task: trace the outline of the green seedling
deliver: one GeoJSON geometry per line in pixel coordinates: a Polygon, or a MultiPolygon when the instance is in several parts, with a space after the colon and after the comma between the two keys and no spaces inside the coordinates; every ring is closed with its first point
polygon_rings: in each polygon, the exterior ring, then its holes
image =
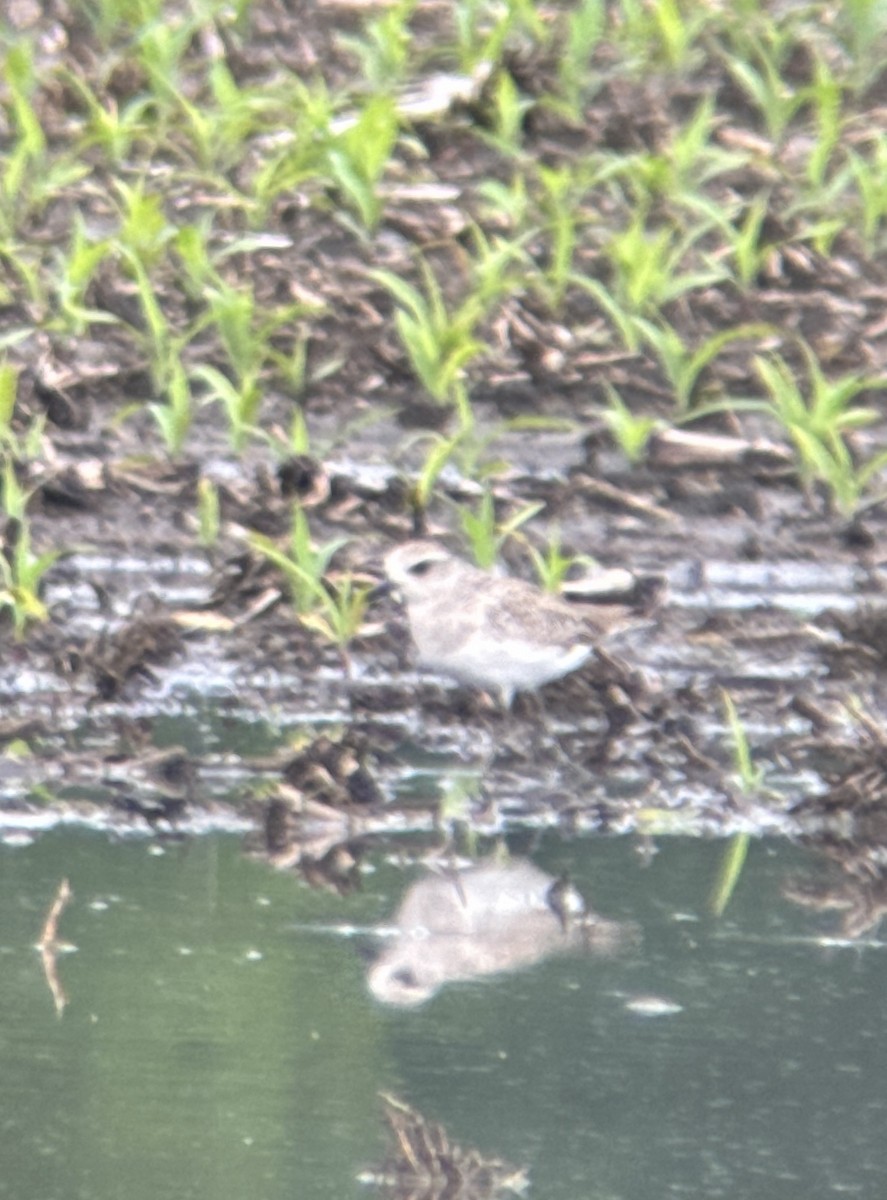
{"type": "Polygon", "coordinates": [[[694,351],[687,348],[678,332],[664,321],[657,323],[638,317],[633,322],[641,341],[647,344],[656,356],[673,390],[679,415],[686,416],[697,404],[697,387],[702,372],[731,343],[767,337],[774,332],[772,327],[762,324],[746,324],[713,335],[694,351]]]}
{"type": "Polygon", "coordinates": [[[574,171],[568,166],[549,168],[539,165],[538,178],[542,189],[541,208],[549,241],[548,262],[543,271],[546,298],[549,308],[556,313],[561,311],[568,286],[573,277],[573,262],[577,239],[577,220],[579,212],[579,185],[574,171]]]}
{"type": "Polygon", "coordinates": [[[747,795],[760,791],[764,776],[764,769],[754,764],[747,735],[732,698],[727,691],[722,689],[721,696],[732,744],[736,777],[741,791],[747,795]]]}
{"type": "MultiPolygon", "coordinates": [[[[17,433],[13,425],[13,421],[18,395],[19,371],[10,363],[0,360],[0,462],[27,462],[38,458],[40,451],[46,419],[43,415],[31,421],[22,434],[17,433]]],[[[23,506],[20,515],[24,516],[23,506]]]]}
{"type": "Polygon", "coordinates": [[[488,179],[480,182],[477,189],[479,197],[483,200],[485,215],[508,226],[511,230],[520,230],[526,225],[530,209],[528,193],[524,174],[516,173],[509,184],[496,180],[488,179]]]}
{"type": "Polygon", "coordinates": [[[152,138],[152,114],[157,101],[150,95],[140,95],[119,107],[114,98],[100,99],[85,80],[75,70],[62,70],[62,77],[67,85],[75,91],[85,110],[86,120],[83,136],[80,145],[83,150],[96,148],[117,168],[128,161],[136,144],[152,138]]]}
{"type": "Polygon", "coordinates": [[[723,915],[738,884],[746,860],[751,836],[747,833],[739,833],[730,838],[725,847],[718,873],[710,898],[709,907],[713,914],[718,917],[723,915]]]}
{"type": "Polygon", "coordinates": [[[345,653],[347,646],[359,633],[362,626],[371,589],[366,585],[356,583],[350,574],[346,574],[331,582],[316,582],[305,579],[306,585],[313,589],[316,599],[316,609],[301,616],[302,623],[336,646],[342,654],[347,668],[348,662],[345,653]]]}
{"type": "Polygon", "coordinates": [[[184,73],[183,63],[200,24],[190,14],[186,16],[181,11],[170,18],[151,19],[139,25],[133,46],[138,63],[148,78],[152,94],[156,97],[176,99],[182,92],[182,84],[184,73]]]}
{"type": "Polygon", "coordinates": [[[12,463],[8,461],[3,465],[0,510],[7,517],[7,523],[4,543],[0,548],[0,612],[10,612],[15,638],[22,638],[30,622],[46,620],[48,613],[39,593],[44,576],[61,554],[57,551],[50,551],[38,556],[32,552],[29,526],[26,511],[28,497],[18,482],[12,463]]]}
{"type": "Polygon", "coordinates": [[[216,367],[201,363],[190,371],[190,378],[203,384],[206,390],[205,402],[219,404],[227,418],[231,447],[236,452],[241,451],[249,437],[255,433],[262,397],[262,389],[256,376],[249,375],[233,380],[216,367]]]}
{"type": "Polygon", "coordinates": [[[17,400],[19,372],[15,367],[4,361],[0,360],[0,450],[14,444],[16,436],[12,425],[15,408],[17,400]]]}
{"type": "Polygon", "coordinates": [[[119,179],[115,187],[120,201],[120,225],[112,241],[127,260],[136,260],[145,270],[152,270],[165,255],[169,244],[175,236],[177,229],[167,220],[163,206],[163,199],[159,194],[146,192],[142,180],[132,186],[119,179]]]}
{"type": "Polygon", "coordinates": [[[144,324],[141,336],[148,357],[152,380],[156,393],[165,393],[176,371],[180,358],[182,339],[175,336],[166,317],[163,306],[157,296],[148,273],[141,259],[136,252],[123,248],[121,253],[134,278],[142,312],[144,324]]]}
{"type": "Polygon", "coordinates": [[[453,404],[459,412],[464,426],[470,425],[473,420],[463,382],[464,367],[487,347],[474,334],[483,313],[483,306],[478,295],[471,295],[451,312],[446,305],[441,287],[427,262],[420,260],[420,267],[424,288],[423,292],[386,269],[371,272],[371,276],[388,290],[396,301],[395,324],[415,374],[433,399],[441,404],[453,404]]]}
{"type": "Polygon", "coordinates": [[[194,301],[203,300],[210,288],[218,288],[221,283],[209,249],[211,221],[204,217],[199,223],[185,226],[178,229],[171,241],[171,245],[184,271],[184,280],[188,294],[194,301]]]}
{"type": "Polygon", "coordinates": [[[459,508],[460,523],[469,543],[475,561],[482,569],[490,569],[495,564],[502,546],[524,524],[541,511],[544,505],[540,503],[528,503],[505,521],[499,522],[496,517],[493,496],[489,489],[485,490],[475,510],[459,508]]]}
{"type": "Polygon", "coordinates": [[[625,309],[638,314],[653,311],[691,291],[720,283],[727,276],[724,268],[703,259],[702,269],[682,270],[690,251],[709,229],[703,224],[683,235],[668,225],[649,229],[643,211],[638,211],[624,230],[613,236],[606,248],[614,276],[612,289],[615,293],[617,302],[625,309]]]}
{"type": "Polygon", "coordinates": [[[887,28],[887,10],[882,0],[845,0],[835,11],[836,29],[842,37],[850,55],[854,83],[857,89],[865,87],[873,75],[880,73],[883,67],[883,41],[887,28]]]}
{"type": "Polygon", "coordinates": [[[770,200],[769,193],[762,193],[751,201],[740,224],[736,227],[727,223],[726,231],[730,245],[731,258],[737,271],[739,281],[744,288],[749,288],[755,283],[771,252],[771,244],[762,242],[762,232],[765,219],[769,210],[770,200]]]}
{"type": "Polygon", "coordinates": [[[861,209],[861,233],[865,247],[870,254],[876,253],[882,243],[881,236],[887,214],[887,135],[878,130],[870,140],[871,152],[865,157],[850,149],[848,153],[851,174],[861,209]]]}
{"type": "Polygon", "coordinates": [[[481,313],[488,313],[505,298],[521,288],[525,272],[526,256],[523,246],[524,238],[509,240],[496,237],[488,239],[479,226],[473,225],[471,229],[473,252],[468,265],[469,271],[471,304],[481,313]]]}
{"type": "Polygon", "coordinates": [[[59,316],[55,324],[77,336],[82,336],[90,325],[101,324],[118,324],[118,319],[111,313],[89,307],[86,302],[86,293],[100,265],[112,253],[112,243],[110,239],[91,240],[87,235],[82,216],[76,212],[70,242],[65,254],[60,252],[56,255],[57,267],[55,281],[56,300],[59,316]]]}
{"type": "Polygon", "coordinates": [[[410,493],[411,503],[415,513],[421,516],[426,512],[431,500],[438,478],[449,462],[456,456],[466,437],[465,432],[461,430],[449,438],[439,434],[429,434],[430,447],[410,493]]]}
{"type": "Polygon", "coordinates": [[[716,224],[724,221],[723,203],[713,204],[701,189],[719,176],[737,169],[747,162],[747,154],[720,148],[712,139],[717,123],[714,98],[706,97],[698,106],[688,121],[677,125],[667,145],[660,152],[638,153],[625,161],[621,172],[631,187],[639,207],[648,206],[652,198],[660,198],[672,205],[688,207],[709,222],[716,224]]]}
{"type": "Polygon", "coordinates": [[[564,554],[559,531],[555,531],[541,551],[528,540],[524,538],[535,572],[543,589],[555,595],[561,591],[567,576],[572,569],[577,566],[590,567],[596,566],[595,559],[583,554],[575,555],[564,554]]]}
{"type": "Polygon", "coordinates": [[[208,549],[213,548],[218,542],[220,530],[220,507],[218,490],[213,481],[203,475],[198,481],[197,494],[198,535],[201,545],[208,549]]]}
{"type": "Polygon", "coordinates": [[[133,35],[147,25],[161,19],[165,0],[78,0],[76,7],[82,8],[102,43],[108,45],[114,36],[125,37],[133,35]]]}
{"type": "Polygon", "coordinates": [[[178,456],[181,452],[193,421],[193,403],[188,376],[181,362],[177,357],[171,356],[165,371],[166,376],[166,403],[154,402],[147,406],[162,435],[167,452],[173,456],[178,456]]]}
{"type": "MultiPolygon", "coordinates": [[[[722,690],[722,700],[732,742],[736,779],[743,794],[750,795],[760,792],[764,776],[764,769],[754,764],[746,731],[732,699],[726,690],[722,690]]],[[[749,845],[749,834],[742,833],[737,835],[728,843],[711,897],[710,906],[715,916],[722,916],[736,888],[744,866],[749,845]]]]}
{"type": "Polygon", "coordinates": [[[604,0],[580,0],[574,9],[567,14],[563,39],[558,58],[557,73],[559,93],[559,102],[554,106],[569,119],[578,123],[582,117],[584,104],[592,88],[591,58],[605,34],[607,25],[607,9],[604,0]]]}
{"type": "Polygon", "coordinates": [[[33,50],[29,42],[23,41],[8,48],[3,63],[3,77],[9,97],[14,138],[11,152],[5,153],[2,169],[2,184],[3,208],[11,207],[20,200],[27,188],[28,175],[44,171],[47,148],[46,139],[32,99],[37,85],[33,59],[33,50]]]}
{"type": "Polygon", "coordinates": [[[688,67],[697,41],[709,17],[706,7],[683,4],[678,0],[619,0],[616,36],[618,42],[626,42],[640,66],[647,67],[651,64],[661,64],[672,70],[684,69],[688,67]]]}
{"type": "Polygon", "coordinates": [[[763,37],[743,29],[737,54],[725,54],[725,66],[756,109],[772,141],[778,145],[784,136],[787,128],[807,99],[804,89],[793,89],[786,80],[785,66],[795,44],[791,31],[779,30],[772,24],[766,28],[763,37]]]}
{"type": "Polygon", "coordinates": [[[398,0],[381,13],[366,20],[360,36],[341,35],[338,40],[357,60],[364,80],[374,92],[389,92],[405,80],[410,64],[410,52],[413,39],[409,24],[416,7],[417,0],[398,0]]]}
{"type": "Polygon", "coordinates": [[[33,50],[29,42],[22,40],[7,47],[3,58],[0,78],[5,85],[12,136],[11,142],[0,159],[0,241],[10,243],[16,231],[29,216],[39,213],[48,202],[85,175],[89,168],[77,159],[50,153],[33,99],[38,85],[33,58],[33,50]]]}
{"type": "Polygon", "coordinates": [[[453,18],[456,28],[459,69],[468,75],[481,63],[500,65],[510,39],[521,36],[543,46],[549,35],[534,0],[505,0],[501,3],[492,3],[488,0],[457,0],[453,7],[453,18]]]}
{"type": "Polygon", "coordinates": [[[308,85],[297,79],[292,80],[292,90],[281,98],[290,115],[290,127],[284,131],[284,140],[280,149],[266,157],[250,182],[249,188],[254,204],[252,219],[259,226],[265,223],[271,205],[278,196],[304,186],[307,181],[329,172],[326,156],[336,109],[322,77],[308,85]]]}
{"type": "Polygon", "coordinates": [[[289,589],[291,600],[298,615],[303,616],[316,611],[323,606],[322,596],[327,593],[322,581],[334,553],[347,543],[347,539],[333,539],[316,548],[311,536],[307,517],[303,508],[297,502],[293,509],[293,517],[288,546],[282,550],[273,539],[256,533],[250,536],[250,544],[276,566],[282,573],[289,589]]]}
{"type": "Polygon", "coordinates": [[[814,78],[806,93],[808,102],[813,111],[816,133],[813,146],[806,165],[807,184],[813,189],[821,189],[825,183],[832,160],[841,142],[844,130],[843,103],[843,86],[821,54],[818,54],[815,61],[814,78]]]}
{"type": "Polygon", "coordinates": [[[390,160],[399,133],[399,122],[394,99],[386,95],[378,95],[368,100],[354,122],[341,133],[331,136],[325,157],[328,170],[339,192],[357,214],[364,228],[370,232],[374,231],[381,218],[383,207],[379,189],[379,182],[390,160]]]}
{"type": "Polygon", "coordinates": [[[606,385],[608,405],[603,415],[614,439],[630,463],[637,464],[645,457],[649,441],[653,434],[663,424],[658,419],[641,414],[636,414],[631,411],[611,385],[606,385]]]}
{"type": "Polygon", "coordinates": [[[267,94],[265,89],[240,87],[223,60],[216,60],[210,66],[207,77],[212,101],[211,105],[192,103],[181,90],[171,90],[171,96],[185,118],[186,127],[199,165],[207,170],[226,171],[239,162],[243,154],[245,142],[271,122],[281,118],[285,108],[278,99],[267,94]]]}
{"type": "Polygon", "coordinates": [[[809,491],[815,481],[823,482],[840,511],[848,515],[857,509],[867,486],[887,465],[887,452],[880,453],[858,466],[846,441],[847,434],[880,420],[880,412],[875,408],[854,406],[855,399],[861,392],[874,388],[884,389],[885,381],[849,374],[832,381],[825,376],[813,352],[806,343],[800,342],[807,364],[807,392],[799,385],[794,370],[777,354],[755,358],[755,367],[769,395],[767,401],[736,402],[735,407],[753,408],[774,415],[791,438],[797,451],[802,485],[809,491]]]}
{"type": "Polygon", "coordinates": [[[488,87],[492,131],[483,133],[484,141],[504,155],[514,157],[520,156],[522,152],[524,118],[532,105],[532,100],[522,97],[511,73],[503,68],[496,73],[488,87]]]}

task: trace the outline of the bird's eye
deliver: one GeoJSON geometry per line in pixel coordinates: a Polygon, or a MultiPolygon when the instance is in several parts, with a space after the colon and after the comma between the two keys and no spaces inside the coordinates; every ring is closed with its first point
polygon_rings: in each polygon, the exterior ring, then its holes
{"type": "Polygon", "coordinates": [[[421,560],[408,568],[408,573],[414,576],[421,577],[427,574],[431,569],[433,565],[433,560],[421,560]]]}

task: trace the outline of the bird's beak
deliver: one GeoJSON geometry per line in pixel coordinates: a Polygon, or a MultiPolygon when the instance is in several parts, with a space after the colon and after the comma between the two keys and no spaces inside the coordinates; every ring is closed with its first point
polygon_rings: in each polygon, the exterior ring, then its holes
{"type": "Polygon", "coordinates": [[[394,593],[394,586],[390,580],[385,579],[380,581],[371,588],[369,592],[369,600],[371,603],[377,600],[380,600],[394,593]]]}

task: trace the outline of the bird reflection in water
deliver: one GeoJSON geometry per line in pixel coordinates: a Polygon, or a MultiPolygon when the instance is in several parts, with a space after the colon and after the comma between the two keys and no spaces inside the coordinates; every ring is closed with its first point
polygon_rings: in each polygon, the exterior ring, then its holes
{"type": "Polygon", "coordinates": [[[416,1006],[429,999],[447,983],[474,980],[527,967],[553,955],[585,951],[610,953],[632,938],[633,927],[604,919],[588,910],[577,888],[564,876],[557,880],[525,859],[505,863],[489,860],[462,870],[426,877],[413,884],[407,891],[394,918],[394,934],[369,969],[369,987],[378,1000],[396,1006],[416,1006]]]}

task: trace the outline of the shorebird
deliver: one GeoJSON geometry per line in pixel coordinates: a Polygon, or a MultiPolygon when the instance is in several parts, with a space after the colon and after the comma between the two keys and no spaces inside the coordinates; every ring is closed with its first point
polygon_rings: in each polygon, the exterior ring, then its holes
{"type": "Polygon", "coordinates": [[[574,605],[523,580],[490,574],[449,553],[443,546],[429,541],[410,541],[389,551],[384,560],[386,575],[405,600],[411,633],[421,667],[498,694],[507,710],[516,691],[533,690],[574,670],[586,661],[600,637],[625,618],[627,610],[620,606],[574,605]]]}

